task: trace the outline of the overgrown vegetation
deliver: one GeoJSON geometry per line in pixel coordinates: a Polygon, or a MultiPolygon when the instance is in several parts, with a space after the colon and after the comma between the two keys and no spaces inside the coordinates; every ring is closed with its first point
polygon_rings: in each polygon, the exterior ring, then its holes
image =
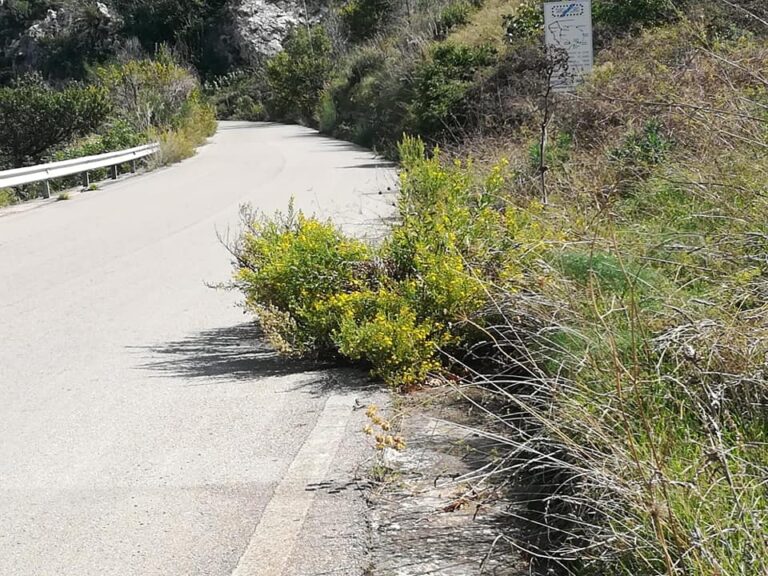
{"type": "MultiPolygon", "coordinates": [[[[595,74],[573,95],[546,97],[547,59],[540,49],[540,21],[532,5],[506,19],[493,7],[502,44],[456,44],[461,27],[407,61],[407,50],[377,38],[352,48],[342,70],[336,70],[318,101],[319,118],[326,129],[380,145],[392,136],[379,127],[385,118],[444,144],[447,154],[407,137],[397,151],[403,165],[399,220],[388,240],[375,248],[344,237],[331,225],[298,214],[276,220],[250,215],[237,254],[236,281],[268,334],[286,350],[360,361],[393,386],[407,388],[442,379],[477,405],[488,421],[478,432],[494,443],[494,464],[478,474],[480,481],[512,486],[522,497],[519,507],[505,510],[514,528],[499,537],[514,550],[524,550],[534,573],[694,576],[768,574],[768,428],[766,243],[768,160],[768,27],[761,3],[605,2],[595,2],[599,47],[595,74]],[[452,95],[438,121],[423,123],[446,89],[452,95]],[[438,56],[459,65],[430,69],[438,56]],[[439,82],[428,83],[429,73],[444,75],[439,82]],[[419,90],[431,96],[418,108],[419,90]]],[[[488,16],[479,8],[472,22],[488,16]]]]}
{"type": "Polygon", "coordinates": [[[0,125],[0,163],[4,158],[11,167],[20,167],[37,161],[49,150],[76,137],[85,135],[99,126],[105,119],[110,110],[110,102],[104,90],[97,86],[73,86],[63,90],[54,90],[38,76],[29,76],[6,88],[0,88],[0,116],[4,119],[0,125]]]}
{"type": "MultiPolygon", "coordinates": [[[[179,64],[167,49],[160,49],[154,58],[135,59],[96,67],[91,70],[90,83],[72,84],[60,89],[53,88],[38,75],[24,76],[10,86],[0,89],[0,110],[5,121],[0,124],[0,166],[19,167],[34,164],[45,160],[58,161],[129,148],[153,140],[161,142],[161,149],[154,161],[161,165],[176,162],[193,155],[196,148],[215,132],[216,124],[214,107],[205,101],[199,82],[191,70],[179,64]]],[[[39,187],[20,187],[15,192],[16,199],[28,199],[39,194],[39,187]]],[[[52,184],[54,189],[75,186],[78,179],[71,177],[52,184]]],[[[105,175],[105,171],[93,173],[95,178],[105,175]]]]}

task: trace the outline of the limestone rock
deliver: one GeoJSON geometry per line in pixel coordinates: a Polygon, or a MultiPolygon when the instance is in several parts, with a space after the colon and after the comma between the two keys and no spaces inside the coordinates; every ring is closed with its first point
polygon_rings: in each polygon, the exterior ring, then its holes
{"type": "Polygon", "coordinates": [[[281,51],[283,41],[290,30],[297,25],[304,25],[318,22],[324,11],[323,5],[316,2],[305,2],[301,0],[235,0],[232,10],[234,23],[234,39],[242,58],[249,62],[258,62],[281,51]]]}

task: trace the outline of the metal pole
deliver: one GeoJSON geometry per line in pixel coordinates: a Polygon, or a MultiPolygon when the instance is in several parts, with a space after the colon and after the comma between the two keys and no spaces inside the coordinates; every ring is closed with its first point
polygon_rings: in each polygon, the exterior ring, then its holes
{"type": "Polygon", "coordinates": [[[89,172],[87,171],[83,173],[83,185],[86,190],[90,187],[90,181],[89,172]]]}
{"type": "Polygon", "coordinates": [[[114,165],[111,169],[111,176],[112,180],[116,180],[118,177],[118,165],[114,165]]]}

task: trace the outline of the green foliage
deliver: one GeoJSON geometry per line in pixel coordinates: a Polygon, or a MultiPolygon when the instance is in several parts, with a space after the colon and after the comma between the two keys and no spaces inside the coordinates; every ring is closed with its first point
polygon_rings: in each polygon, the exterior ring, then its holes
{"type": "Polygon", "coordinates": [[[449,5],[441,12],[438,24],[439,29],[445,33],[449,32],[455,28],[469,24],[472,17],[472,13],[476,10],[475,6],[469,2],[460,1],[449,5]]]}
{"type": "MultiPolygon", "coordinates": [[[[97,133],[89,135],[62,148],[55,150],[51,156],[51,161],[61,161],[101,154],[112,151],[116,151],[134,147],[146,142],[147,135],[135,132],[132,126],[123,120],[116,119],[103,126],[97,133]]],[[[80,177],[76,175],[52,181],[51,186],[55,189],[64,189],[78,186],[80,182],[80,177]]],[[[104,168],[91,172],[91,180],[100,180],[107,177],[108,169],[104,168]]]]}
{"type": "Polygon", "coordinates": [[[175,163],[194,155],[197,147],[204,143],[206,139],[215,133],[217,126],[215,111],[212,105],[207,103],[197,89],[190,95],[173,121],[171,127],[150,130],[150,135],[160,143],[160,152],[153,158],[157,165],[165,165],[175,163]]]}
{"type": "Polygon", "coordinates": [[[24,78],[12,87],[0,88],[0,116],[4,120],[0,124],[0,156],[5,156],[14,167],[36,162],[53,148],[96,129],[105,119],[110,109],[109,100],[104,90],[96,86],[72,86],[59,90],[54,90],[39,78],[34,76],[24,78]]]}
{"type": "Polygon", "coordinates": [[[333,299],[333,307],[339,310],[341,321],[333,337],[340,353],[353,361],[363,361],[371,365],[373,374],[395,386],[409,386],[423,382],[429,373],[440,369],[440,363],[437,359],[437,346],[442,344],[440,336],[441,331],[433,321],[421,319],[408,300],[396,292],[382,289],[377,292],[365,291],[333,299]]]}
{"type": "Polygon", "coordinates": [[[610,153],[611,159],[621,163],[635,165],[658,165],[664,160],[667,153],[672,147],[673,143],[664,133],[663,127],[657,119],[649,119],[641,130],[635,130],[629,133],[620,146],[610,153]]]}
{"type": "Polygon", "coordinates": [[[70,2],[65,9],[72,14],[68,21],[68,25],[51,36],[42,38],[40,42],[41,61],[39,67],[47,77],[62,79],[85,79],[88,66],[98,63],[102,63],[115,56],[120,47],[119,35],[122,23],[118,15],[113,12],[104,12],[97,0],[86,0],[81,2],[70,2]]]}
{"type": "Polygon", "coordinates": [[[6,207],[15,204],[18,200],[16,195],[12,189],[7,189],[3,188],[5,189],[0,189],[0,208],[6,207]]]}
{"type": "Polygon", "coordinates": [[[319,131],[326,133],[332,133],[338,122],[338,115],[332,93],[326,89],[321,95],[317,111],[318,127],[319,131]]]}
{"type": "MultiPolygon", "coordinates": [[[[568,160],[573,143],[571,135],[565,132],[559,132],[549,137],[545,150],[545,160],[544,164],[547,168],[561,166],[568,160]]],[[[531,169],[538,170],[540,166],[541,154],[541,147],[540,140],[537,139],[531,142],[528,149],[529,162],[531,169]]]]}
{"type": "Polygon", "coordinates": [[[462,344],[461,322],[474,316],[487,302],[486,279],[502,283],[515,282],[543,251],[545,236],[536,219],[536,207],[526,210],[501,204],[499,194],[504,182],[504,164],[496,166],[482,182],[474,181],[470,165],[443,166],[437,154],[428,159],[421,140],[405,139],[400,149],[405,168],[399,207],[401,218],[390,239],[375,250],[342,236],[333,226],[297,214],[271,219],[246,217],[247,227],[237,248],[238,266],[235,281],[273,343],[280,349],[336,355],[365,364],[392,386],[409,386],[422,382],[428,373],[440,370],[440,351],[462,344]]]}
{"type": "Polygon", "coordinates": [[[369,39],[382,30],[394,9],[393,0],[350,0],[340,11],[342,22],[349,36],[351,42],[358,43],[369,39]]]}
{"type": "Polygon", "coordinates": [[[138,39],[145,51],[151,53],[160,45],[170,45],[178,48],[191,63],[204,75],[224,73],[228,65],[226,56],[219,48],[218,36],[223,32],[228,15],[228,4],[226,0],[114,0],[114,5],[122,16],[125,22],[123,33],[126,37],[133,37],[138,39]]]}
{"type": "Polygon", "coordinates": [[[130,123],[137,132],[146,132],[150,127],[169,128],[178,120],[186,103],[199,88],[198,80],[190,70],[178,64],[168,50],[163,48],[158,51],[154,59],[131,60],[121,63],[116,63],[96,68],[93,73],[95,81],[107,90],[113,102],[115,113],[121,118],[130,123]]]}
{"type": "Polygon", "coordinates": [[[246,304],[260,316],[263,322],[276,313],[286,315],[291,321],[264,326],[271,339],[281,349],[304,351],[315,349],[326,354],[331,347],[331,333],[334,328],[334,320],[316,312],[315,306],[336,295],[353,290],[357,282],[355,271],[357,267],[368,255],[368,250],[363,244],[346,238],[331,224],[320,222],[290,210],[286,215],[278,215],[272,220],[246,213],[246,228],[238,252],[238,267],[236,282],[245,294],[246,304]]]}
{"type": "Polygon", "coordinates": [[[618,33],[626,33],[639,26],[658,24],[672,19],[675,15],[675,6],[670,0],[595,0],[593,8],[593,16],[596,26],[604,26],[618,33]]]}
{"type": "Polygon", "coordinates": [[[465,97],[479,72],[492,64],[495,53],[491,47],[470,47],[446,43],[436,45],[431,54],[431,58],[422,64],[416,71],[415,96],[411,109],[415,122],[415,127],[424,135],[438,135],[450,127],[462,125],[466,120],[468,106],[465,97]]]}
{"type": "Polygon", "coordinates": [[[574,280],[583,286],[587,287],[593,282],[596,287],[603,291],[623,297],[660,289],[664,284],[660,277],[649,267],[643,267],[635,263],[625,262],[615,256],[608,253],[600,252],[591,253],[572,251],[567,251],[560,256],[559,265],[564,277],[574,280]]]}
{"type": "Polygon", "coordinates": [[[504,17],[505,26],[507,35],[510,39],[526,39],[540,35],[543,30],[544,18],[542,3],[537,0],[527,0],[518,5],[514,13],[504,17]]]}
{"type": "Polygon", "coordinates": [[[91,135],[64,148],[55,151],[52,155],[52,161],[60,161],[132,148],[146,142],[146,135],[136,132],[130,124],[123,120],[118,119],[111,122],[104,127],[98,133],[91,135]]]}
{"type": "Polygon", "coordinates": [[[206,96],[215,108],[217,118],[224,120],[260,121],[267,119],[267,112],[263,103],[265,96],[266,80],[263,73],[258,70],[242,70],[233,72],[206,82],[203,89],[206,96]]]}
{"type": "Polygon", "coordinates": [[[466,25],[470,22],[472,14],[476,8],[474,5],[467,1],[459,1],[451,4],[443,10],[437,22],[438,33],[438,37],[444,37],[450,31],[455,28],[466,25]]]}
{"type": "Polygon", "coordinates": [[[294,29],[284,44],[284,51],[278,54],[267,63],[267,80],[270,93],[267,104],[271,117],[278,119],[311,123],[323,89],[330,76],[333,66],[331,55],[331,42],[326,32],[320,26],[309,29],[300,27],[294,29]]]}

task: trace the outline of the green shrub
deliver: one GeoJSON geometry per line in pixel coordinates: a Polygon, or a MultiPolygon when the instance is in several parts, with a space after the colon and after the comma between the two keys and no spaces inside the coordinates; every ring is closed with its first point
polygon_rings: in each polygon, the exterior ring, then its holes
{"type": "Polygon", "coordinates": [[[619,187],[622,191],[630,193],[653,173],[654,168],[662,164],[675,143],[665,134],[662,124],[655,119],[650,119],[645,124],[642,129],[630,131],[619,145],[610,151],[608,155],[610,162],[616,166],[619,187]]]}
{"type": "Polygon", "coordinates": [[[290,121],[299,121],[309,124],[314,124],[314,116],[320,97],[333,68],[333,62],[331,58],[331,42],[326,32],[320,27],[309,29],[300,27],[293,30],[284,43],[284,50],[267,62],[267,81],[270,92],[267,105],[271,118],[290,121]]]}
{"type": "Polygon", "coordinates": [[[160,152],[154,156],[155,164],[161,166],[175,163],[190,157],[194,155],[197,147],[205,142],[207,138],[215,133],[217,126],[214,107],[205,102],[199,92],[195,91],[185,103],[178,115],[174,120],[173,125],[165,130],[159,129],[150,130],[150,137],[160,142],[160,152]]]}
{"type": "Polygon", "coordinates": [[[263,73],[256,71],[237,71],[204,83],[204,92],[209,101],[215,106],[217,118],[227,120],[262,121],[266,119],[267,113],[263,103],[265,98],[266,88],[266,80],[263,73]]]}
{"type": "Polygon", "coordinates": [[[411,110],[415,120],[415,126],[422,135],[436,136],[455,126],[460,126],[466,121],[467,107],[465,96],[479,72],[493,63],[495,53],[493,49],[485,46],[471,47],[447,43],[435,45],[429,60],[425,61],[415,72],[415,95],[411,110]]]}
{"type": "Polygon", "coordinates": [[[432,321],[421,319],[407,299],[395,292],[382,289],[377,292],[367,291],[336,297],[332,305],[339,310],[341,320],[332,337],[341,355],[355,361],[363,361],[371,365],[373,374],[394,386],[409,386],[423,382],[430,372],[439,370],[438,346],[447,342],[445,331],[432,321]]]}
{"type": "Polygon", "coordinates": [[[122,33],[126,38],[137,38],[143,49],[150,53],[161,45],[169,45],[182,51],[196,68],[206,75],[221,74],[228,66],[227,56],[221,49],[218,35],[230,18],[229,3],[225,0],[115,0],[111,4],[115,6],[125,22],[122,33]]]}
{"type": "Polygon", "coordinates": [[[322,223],[290,210],[287,215],[277,215],[273,220],[247,215],[246,228],[238,252],[237,284],[244,292],[247,304],[259,317],[271,341],[281,349],[305,352],[315,350],[326,354],[333,348],[331,337],[335,320],[316,312],[315,305],[337,295],[353,290],[359,284],[356,275],[357,266],[368,257],[369,252],[364,244],[345,238],[331,223],[322,223]],[[270,323],[275,314],[287,316],[291,321],[270,323]]]}
{"type": "Polygon", "coordinates": [[[544,18],[542,3],[536,0],[526,0],[517,7],[514,13],[504,17],[504,21],[507,35],[510,39],[526,39],[538,35],[543,32],[544,18]]]}
{"type": "Polygon", "coordinates": [[[22,79],[12,87],[0,88],[0,142],[0,157],[6,157],[12,166],[17,167],[37,162],[50,150],[96,129],[105,119],[110,110],[109,100],[104,90],[95,86],[71,86],[62,90],[54,90],[35,75],[22,79]]]}
{"type": "Polygon", "coordinates": [[[435,37],[438,39],[444,39],[449,32],[454,29],[465,25],[470,22],[472,14],[476,9],[474,5],[467,1],[460,0],[449,5],[441,12],[435,23],[436,29],[435,37]]]}
{"type": "MultiPolygon", "coordinates": [[[[112,9],[105,13],[97,0],[84,0],[79,2],[68,2],[66,9],[69,15],[66,25],[60,27],[54,34],[45,36],[39,40],[39,67],[48,78],[69,79],[73,78],[84,79],[87,75],[88,67],[98,63],[102,63],[114,57],[121,46],[120,35],[122,22],[112,9]]],[[[57,3],[53,2],[55,10],[57,3]]]]}
{"type": "Polygon", "coordinates": [[[9,206],[15,204],[18,200],[17,196],[12,189],[3,188],[5,189],[0,189],[0,208],[9,206]]]}
{"type": "Polygon", "coordinates": [[[93,73],[95,81],[109,92],[117,116],[126,121],[138,132],[145,132],[152,127],[164,129],[170,128],[183,113],[182,109],[187,102],[200,87],[197,79],[192,72],[175,61],[169,50],[161,48],[153,59],[130,60],[96,68],[93,73]]]}
{"type": "Polygon", "coordinates": [[[318,120],[318,128],[320,132],[332,134],[336,127],[338,122],[338,115],[332,93],[328,90],[325,90],[321,95],[316,115],[318,120]]]}
{"type": "Polygon", "coordinates": [[[248,307],[255,312],[271,341],[281,350],[337,356],[364,363],[392,386],[409,386],[423,381],[427,374],[440,369],[440,351],[471,344],[470,333],[461,328],[462,322],[474,317],[488,300],[488,282],[512,286],[544,251],[546,235],[536,220],[537,207],[525,210],[503,203],[504,164],[495,167],[483,180],[475,181],[471,166],[459,164],[443,166],[437,153],[428,158],[422,141],[406,138],[400,147],[405,169],[399,206],[401,220],[389,240],[374,250],[342,236],[334,226],[291,213],[274,219],[246,217],[247,226],[235,251],[238,260],[235,283],[244,293],[248,307]]]}
{"type": "MultiPolygon", "coordinates": [[[[573,143],[571,135],[565,132],[558,132],[555,134],[550,135],[545,151],[545,160],[544,165],[549,168],[562,166],[568,159],[573,143]]],[[[541,143],[538,139],[531,142],[528,149],[529,163],[532,169],[538,170],[540,166],[541,154],[541,143]]]]}
{"type": "Polygon", "coordinates": [[[595,0],[593,10],[593,16],[596,26],[605,26],[617,32],[628,32],[639,26],[658,24],[669,20],[675,16],[675,6],[670,0],[595,0]]]}
{"type": "Polygon", "coordinates": [[[369,39],[382,30],[385,23],[392,14],[394,7],[392,0],[350,0],[340,11],[341,20],[349,36],[351,42],[358,43],[369,39]]]}

